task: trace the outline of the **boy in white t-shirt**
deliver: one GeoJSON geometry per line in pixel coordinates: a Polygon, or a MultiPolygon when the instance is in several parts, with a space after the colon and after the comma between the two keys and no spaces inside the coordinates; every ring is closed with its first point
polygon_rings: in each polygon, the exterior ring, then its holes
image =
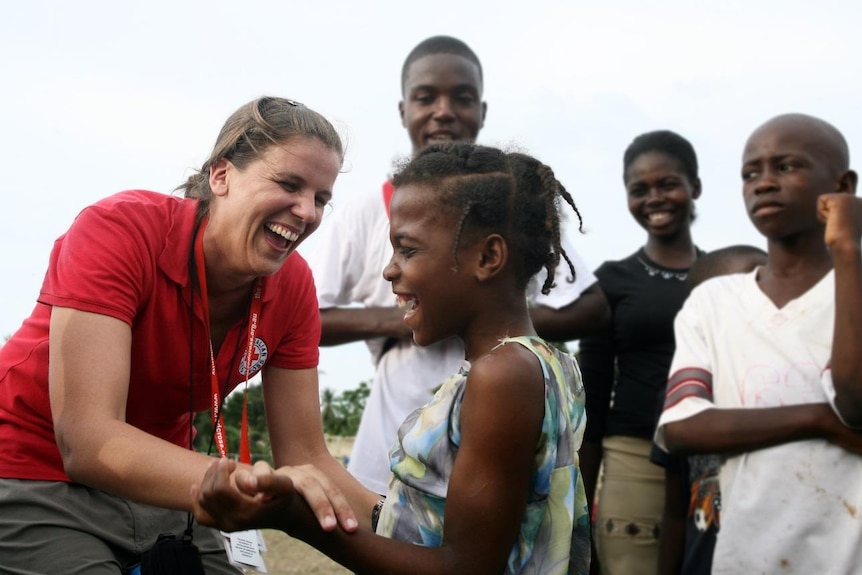
{"type": "MultiPolygon", "coordinates": [[[[403,323],[404,310],[396,308],[396,299],[382,272],[392,255],[389,233],[388,205],[393,189],[388,180],[381,188],[357,196],[331,215],[317,233],[317,246],[308,258],[315,280],[321,315],[323,347],[364,340],[368,344],[375,366],[374,378],[347,468],[367,489],[386,494],[390,473],[389,449],[396,441],[398,428],[408,415],[431,400],[436,389],[459,368],[464,358],[463,344],[453,338],[422,348],[413,343],[411,330],[403,323]]],[[[402,100],[399,104],[400,119],[408,134],[414,156],[434,142],[475,141],[483,125],[487,108],[483,98],[483,74],[481,64],[473,50],[458,38],[437,35],[421,42],[408,54],[401,72],[402,100]]],[[[590,270],[577,253],[567,236],[562,243],[576,271],[573,282],[568,265],[559,265],[555,281],[557,287],[547,295],[540,294],[541,283],[533,279],[528,288],[532,320],[540,336],[550,341],[569,341],[604,328],[610,315],[607,301],[590,270]]]]}
{"type": "Polygon", "coordinates": [[[862,426],[862,250],[862,201],[855,197],[857,174],[849,169],[849,151],[843,136],[829,123],[800,113],[775,117],[756,129],[746,143],[743,158],[743,196],[751,221],[768,242],[768,263],[752,272],[711,279],[693,291],[675,321],[676,349],[656,441],[673,453],[723,453],[721,475],[722,521],[713,561],[714,574],[765,573],[859,573],[862,563],[862,434],[845,425],[862,426]]]}

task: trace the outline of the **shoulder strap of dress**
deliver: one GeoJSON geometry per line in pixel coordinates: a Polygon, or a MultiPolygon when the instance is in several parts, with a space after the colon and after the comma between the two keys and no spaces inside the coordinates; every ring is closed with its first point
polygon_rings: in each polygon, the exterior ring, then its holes
{"type": "MultiPolygon", "coordinates": [[[[571,412],[570,407],[566,400],[566,383],[563,378],[553,377],[550,371],[555,371],[552,366],[552,362],[556,361],[552,349],[552,345],[538,337],[530,336],[520,336],[506,339],[506,341],[517,342],[530,351],[536,356],[539,361],[543,374],[546,379],[546,383],[550,381],[554,381],[558,390],[557,394],[561,401],[561,408],[567,421],[571,421],[571,412]],[[539,346],[546,350],[547,357],[539,350],[539,346]]],[[[577,372],[577,364],[575,361],[575,367],[577,372]]],[[[575,431],[570,428],[570,432],[575,431]]]]}
{"type": "MultiPolygon", "coordinates": [[[[570,405],[567,400],[566,380],[561,377],[555,377],[555,375],[562,376],[562,373],[551,374],[556,371],[551,363],[556,361],[551,344],[536,336],[518,336],[514,337],[507,337],[501,340],[499,346],[512,342],[522,345],[536,356],[540,364],[545,379],[546,389],[549,384],[554,384],[556,388],[556,395],[560,402],[559,407],[569,425],[566,426],[569,442],[573,457],[577,457],[576,453],[578,444],[575,437],[575,426],[572,422],[570,405]],[[548,357],[542,352],[546,350],[548,357]]],[[[572,359],[576,375],[580,374],[576,361],[572,359]]]]}

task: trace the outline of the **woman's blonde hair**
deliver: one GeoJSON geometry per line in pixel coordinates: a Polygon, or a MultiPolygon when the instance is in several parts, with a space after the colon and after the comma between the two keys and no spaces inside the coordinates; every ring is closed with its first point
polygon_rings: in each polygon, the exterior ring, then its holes
{"type": "Polygon", "coordinates": [[[212,195],[209,183],[209,168],[224,157],[238,168],[242,169],[262,155],[271,145],[283,143],[294,138],[305,137],[317,138],[329,148],[336,152],[343,162],[343,145],[340,137],[330,122],[320,114],[300,103],[286,98],[270,97],[261,97],[242,106],[227,119],[219,134],[210,156],[197,172],[176,189],[181,190],[186,198],[192,198],[200,201],[200,213],[207,212],[212,195]]]}

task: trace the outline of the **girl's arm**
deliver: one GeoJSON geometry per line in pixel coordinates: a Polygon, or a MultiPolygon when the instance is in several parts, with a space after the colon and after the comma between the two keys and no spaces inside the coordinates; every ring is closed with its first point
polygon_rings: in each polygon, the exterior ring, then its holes
{"type": "Polygon", "coordinates": [[[683,465],[679,456],[670,456],[665,463],[665,502],[663,513],[658,558],[658,575],[679,575],[682,567],[685,549],[686,523],[689,499],[686,487],[688,478],[683,476],[681,472],[683,465]]]}
{"type": "MultiPolygon", "coordinates": [[[[609,411],[614,380],[615,360],[615,353],[610,322],[606,330],[580,340],[579,362],[586,394],[586,414],[587,422],[584,437],[579,453],[579,460],[590,516],[593,521],[597,519],[594,515],[596,490],[603,456],[602,440],[609,411]]],[[[595,544],[596,537],[591,528],[591,573],[596,574],[600,573],[601,569],[595,544]]]]}
{"type": "Polygon", "coordinates": [[[606,421],[610,408],[610,402],[614,379],[615,357],[611,330],[605,330],[601,333],[582,339],[580,345],[579,363],[586,392],[586,409],[587,423],[580,453],[580,465],[587,497],[591,510],[603,454],[602,445],[606,421]]]}
{"type": "Polygon", "coordinates": [[[126,423],[125,418],[130,373],[131,329],[126,323],[108,316],[55,306],[51,314],[49,349],[49,394],[56,438],[66,473],[73,481],[144,503],[177,509],[189,509],[188,485],[200,479],[212,459],[163,440],[126,423]]]}
{"type": "Polygon", "coordinates": [[[440,565],[447,567],[444,573],[501,573],[517,536],[526,507],[535,455],[544,417],[545,385],[540,366],[533,353],[520,345],[511,344],[500,347],[473,363],[466,385],[461,412],[462,441],[449,484],[445,513],[446,526],[440,565]]]}
{"type": "Polygon", "coordinates": [[[261,511],[257,518],[229,525],[233,529],[254,526],[279,528],[319,549],[354,572],[375,574],[434,575],[453,573],[498,574],[504,570],[509,553],[516,540],[526,505],[534,459],[544,413],[544,382],[533,353],[517,345],[507,345],[473,364],[468,380],[461,411],[462,442],[450,479],[445,511],[446,527],[442,546],[430,548],[377,536],[363,523],[355,533],[349,534],[341,529],[328,532],[323,531],[303,500],[296,496],[292,482],[279,471],[252,479],[245,476],[238,486],[248,492],[263,492],[253,496],[240,493],[229,485],[230,463],[226,462],[210,470],[201,486],[200,497],[196,499],[196,516],[206,522],[215,517],[225,525],[221,508],[237,508],[236,500],[241,497],[254,498],[261,511]]]}

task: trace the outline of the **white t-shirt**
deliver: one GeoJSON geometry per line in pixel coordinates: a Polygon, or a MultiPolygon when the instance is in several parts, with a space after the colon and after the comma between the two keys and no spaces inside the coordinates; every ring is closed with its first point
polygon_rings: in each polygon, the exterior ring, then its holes
{"type": "MultiPolygon", "coordinates": [[[[710,408],[761,408],[834,401],[835,394],[828,365],[831,355],[834,318],[834,271],[807,292],[779,310],[757,285],[755,272],[725,276],[709,280],[694,290],[675,319],[676,352],[673,359],[665,409],[660,419],[655,441],[663,447],[664,425],[688,418],[710,408]]],[[[862,572],[862,458],[823,440],[808,440],[762,449],[727,458],[719,474],[722,495],[721,524],[713,561],[713,574],[767,573],[846,574],[862,572]]]]}
{"type": "MultiPolygon", "coordinates": [[[[389,449],[394,444],[399,426],[410,413],[426,404],[443,381],[458,370],[465,355],[461,341],[453,338],[424,348],[416,345],[409,339],[401,340],[377,361],[374,378],[348,465],[349,471],[367,488],[378,493],[386,493],[390,474],[389,449]]],[[[395,306],[395,300],[390,283],[383,279],[382,272],[394,253],[389,240],[389,222],[381,188],[374,193],[356,197],[337,208],[318,232],[317,243],[308,260],[314,275],[320,309],[357,304],[368,307],[395,306]]],[[[573,248],[569,239],[564,236],[563,247],[576,268],[575,283],[569,283],[570,271],[563,260],[558,267],[555,278],[556,285],[547,296],[540,293],[545,271],[531,280],[527,290],[530,303],[559,309],[576,300],[582,292],[597,280],[573,248]]],[[[379,358],[385,339],[379,338],[367,342],[374,362],[379,358]]]]}

